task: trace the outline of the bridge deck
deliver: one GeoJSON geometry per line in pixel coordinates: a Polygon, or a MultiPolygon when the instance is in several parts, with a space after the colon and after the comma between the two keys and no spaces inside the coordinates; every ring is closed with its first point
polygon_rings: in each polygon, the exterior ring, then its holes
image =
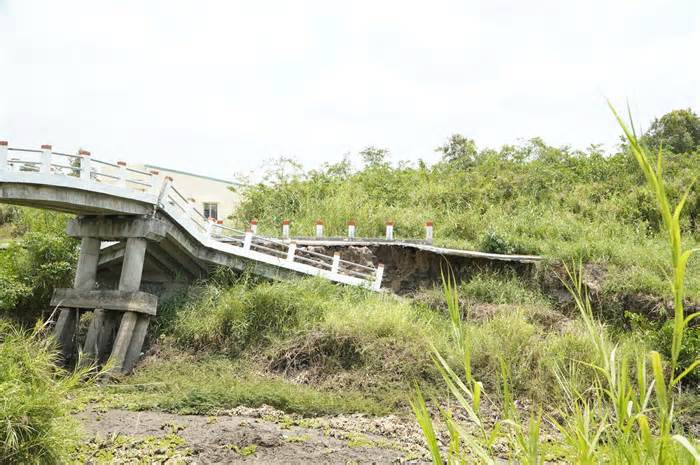
{"type": "Polygon", "coordinates": [[[296,249],[296,244],[253,235],[250,231],[237,231],[203,217],[169,178],[94,159],[87,154],[71,155],[42,150],[12,149],[0,143],[0,202],[65,212],[87,217],[93,216],[136,215],[155,219],[165,224],[166,231],[153,254],[162,257],[161,263],[169,261],[176,266],[188,265],[188,270],[195,268],[206,269],[214,265],[223,265],[277,279],[286,279],[295,275],[308,275],[319,276],[335,282],[378,290],[381,284],[381,268],[342,260],[339,256],[330,256],[296,249]],[[98,168],[101,164],[116,171],[116,176],[98,168]],[[69,161],[58,162],[63,157],[69,161]]]}

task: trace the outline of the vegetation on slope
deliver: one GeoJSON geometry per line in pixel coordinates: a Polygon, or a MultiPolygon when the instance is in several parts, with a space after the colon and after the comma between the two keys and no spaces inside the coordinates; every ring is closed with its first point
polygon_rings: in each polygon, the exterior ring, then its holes
{"type": "MultiPolygon", "coordinates": [[[[431,362],[430,347],[439,347],[454,368],[462,362],[451,344],[448,308],[429,291],[415,301],[332,284],[316,278],[286,283],[255,282],[246,278],[235,281],[215,280],[190,289],[189,294],[163,308],[154,335],[160,340],[152,360],[147,359],[135,377],[114,389],[113,403],[135,409],[157,407],[168,411],[206,413],[239,405],[269,405],[304,414],[348,412],[385,413],[407,409],[407,393],[416,382],[430,391],[440,375],[431,362]],[[129,389],[129,385],[149,385],[147,392],[129,389]]],[[[588,359],[591,349],[582,324],[557,313],[542,294],[509,276],[478,275],[464,287],[472,302],[484,302],[471,309],[464,326],[475,346],[474,370],[491,389],[499,386],[500,360],[507,360],[512,368],[513,392],[519,397],[554,403],[559,394],[550,388],[556,381],[552,368],[561,359],[588,359]],[[483,289],[508,289],[506,293],[492,292],[486,297],[483,289]]]]}
{"type": "MultiPolygon", "coordinates": [[[[290,219],[293,235],[312,235],[314,222],[318,218],[325,221],[327,235],[345,235],[347,220],[357,220],[359,236],[382,236],[386,220],[396,221],[395,235],[399,238],[422,238],[425,220],[434,220],[436,243],[498,253],[531,253],[568,261],[572,259],[604,266],[610,279],[605,282],[605,292],[670,296],[665,276],[668,271],[661,218],[645,180],[627,146],[617,153],[606,154],[595,144],[583,151],[551,146],[536,138],[517,145],[478,149],[473,140],[455,134],[438,150],[444,157],[431,167],[420,161],[416,164],[401,162],[392,165],[388,150],[369,147],[360,153],[361,169],[355,169],[349,156],[340,162],[305,172],[288,159],[281,159],[269,169],[264,181],[242,189],[243,202],[232,220],[242,227],[249,219],[257,218],[260,232],[278,235],[283,219],[290,219]]],[[[700,172],[700,140],[693,136],[700,120],[694,113],[683,110],[665,116],[655,122],[645,137],[652,144],[664,144],[679,152],[665,152],[665,173],[668,196],[677,201],[685,186],[700,172]]],[[[691,192],[680,221],[691,244],[700,242],[700,192],[691,192]]],[[[700,298],[700,266],[689,266],[688,297],[700,298]]]]}
{"type": "Polygon", "coordinates": [[[497,441],[506,442],[508,459],[529,464],[539,464],[548,459],[543,452],[540,431],[543,421],[555,426],[564,442],[563,460],[579,463],[657,463],[687,464],[700,462],[700,442],[686,435],[676,418],[680,387],[700,364],[699,355],[686,366],[679,367],[680,352],[688,327],[700,316],[700,312],[686,314],[683,303],[686,265],[691,255],[700,249],[685,249],[682,243],[680,216],[692,184],[674,207],[668,200],[662,172],[662,153],[653,165],[646,148],[618,117],[633,153],[657,202],[671,254],[672,274],[670,278],[674,304],[670,356],[665,361],[656,350],[621,346],[594,317],[590,300],[579,273],[569,273],[569,290],[574,298],[590,344],[591,360],[560,358],[552,369],[557,377],[556,389],[564,394],[564,402],[557,404],[555,413],[543,417],[541,408],[529,411],[529,420],[523,419],[512,397],[512,362],[501,359],[501,415],[494,425],[484,421],[481,400],[488,399],[479,375],[472,370],[473,340],[464,328],[459,311],[456,283],[449,279],[445,282],[444,291],[452,319],[452,343],[462,353],[463,375],[452,369],[437,347],[432,347],[435,362],[453,398],[477,427],[477,434],[465,431],[449,410],[441,410],[442,419],[449,434],[449,450],[441,450],[431,417],[420,388],[411,404],[422,428],[435,463],[442,464],[445,456],[448,463],[472,463],[477,456],[481,462],[492,463],[497,441]],[[590,371],[584,379],[579,376],[582,368],[590,371]]]}

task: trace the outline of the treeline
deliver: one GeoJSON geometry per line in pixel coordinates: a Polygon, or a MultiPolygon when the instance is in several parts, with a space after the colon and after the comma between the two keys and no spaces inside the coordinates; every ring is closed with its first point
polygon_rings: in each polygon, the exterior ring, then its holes
{"type": "MultiPolygon", "coordinates": [[[[576,242],[575,236],[595,228],[604,236],[617,235],[624,226],[642,233],[659,231],[660,218],[633,160],[624,147],[618,153],[606,154],[595,144],[584,151],[550,146],[537,137],[519,145],[507,145],[497,149],[478,149],[474,141],[455,134],[437,150],[443,154],[441,161],[431,166],[424,163],[392,162],[389,150],[370,147],[359,153],[360,169],[353,168],[353,161],[348,155],[339,163],[325,165],[319,169],[304,171],[290,159],[279,159],[268,168],[264,181],[242,189],[243,201],[234,219],[242,224],[256,217],[264,230],[277,234],[283,219],[290,219],[298,234],[311,234],[315,219],[323,219],[329,234],[344,234],[347,220],[357,220],[360,235],[381,236],[387,219],[397,222],[396,233],[401,237],[422,237],[425,219],[435,220],[436,239],[461,242],[465,246],[496,252],[538,253],[559,256],[572,252],[585,258],[598,258],[605,254],[579,243],[581,250],[572,250],[566,243],[576,242]]],[[[700,132],[690,152],[666,151],[665,164],[672,196],[677,198],[700,172],[700,132]]],[[[697,234],[700,214],[700,194],[694,191],[689,197],[684,217],[684,227],[697,234]]],[[[650,130],[649,145],[657,145],[660,131],[656,122],[650,130]]]]}

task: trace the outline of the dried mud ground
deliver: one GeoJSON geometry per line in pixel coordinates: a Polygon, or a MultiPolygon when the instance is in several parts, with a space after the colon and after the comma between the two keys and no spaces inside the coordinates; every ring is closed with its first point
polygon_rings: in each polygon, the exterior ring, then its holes
{"type": "Polygon", "coordinates": [[[296,417],[266,406],[256,409],[241,407],[213,416],[171,414],[154,411],[104,410],[90,407],[75,416],[83,426],[84,441],[74,456],[75,463],[137,463],[141,464],[162,463],[225,464],[236,463],[281,464],[343,464],[428,463],[420,431],[411,418],[391,415],[386,417],[369,417],[362,415],[346,415],[312,418],[296,417]]]}

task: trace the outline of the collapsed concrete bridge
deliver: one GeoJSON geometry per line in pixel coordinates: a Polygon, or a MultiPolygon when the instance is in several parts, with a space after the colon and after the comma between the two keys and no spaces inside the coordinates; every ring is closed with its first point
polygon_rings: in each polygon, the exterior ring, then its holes
{"type": "Polygon", "coordinates": [[[157,172],[134,169],[122,162],[112,163],[93,158],[86,150],[73,154],[55,152],[47,144],[39,150],[8,147],[7,142],[0,141],[0,202],[70,213],[76,215],[67,228],[68,235],[81,239],[80,252],[73,289],[55,289],[51,305],[59,310],[54,332],[66,359],[72,359],[80,345],[84,356],[101,364],[109,360],[115,371],[130,372],[140,355],[150,318],[156,314],[158,296],[173,288],[207,276],[216,266],[223,266],[277,280],[285,280],[304,275],[318,276],[342,284],[365,287],[375,291],[386,288],[398,293],[407,293],[439,282],[443,265],[450,265],[458,279],[466,279],[472,273],[496,263],[521,272],[542,258],[537,256],[494,254],[432,246],[432,221],[427,224],[426,241],[393,240],[393,223],[388,223],[386,239],[355,237],[355,223],[350,224],[347,238],[322,237],[317,233],[317,237],[289,237],[289,223],[283,224],[282,239],[255,235],[255,226],[243,232],[204,217],[190,198],[180,191],[170,178],[157,172]],[[82,312],[94,312],[83,344],[78,341],[77,327],[82,312]]]}
{"type": "Polygon", "coordinates": [[[306,275],[317,276],[339,283],[379,290],[382,282],[383,267],[343,260],[339,253],[328,255],[296,248],[296,243],[257,236],[250,231],[238,231],[204,217],[173,183],[171,178],[160,176],[158,172],[132,169],[121,162],[114,164],[93,158],[86,150],[75,154],[54,152],[49,144],[42,146],[41,150],[10,148],[6,142],[0,140],[0,202],[70,213],[76,215],[67,228],[67,234],[82,240],[73,289],[55,289],[51,304],[60,310],[54,331],[65,358],[70,358],[79,345],[76,328],[82,311],[95,312],[81,348],[84,355],[100,363],[110,360],[114,370],[124,373],[131,371],[140,354],[151,316],[156,315],[157,295],[142,290],[144,273],[174,280],[183,274],[189,280],[205,276],[215,266],[225,266],[277,280],[306,275]]]}

